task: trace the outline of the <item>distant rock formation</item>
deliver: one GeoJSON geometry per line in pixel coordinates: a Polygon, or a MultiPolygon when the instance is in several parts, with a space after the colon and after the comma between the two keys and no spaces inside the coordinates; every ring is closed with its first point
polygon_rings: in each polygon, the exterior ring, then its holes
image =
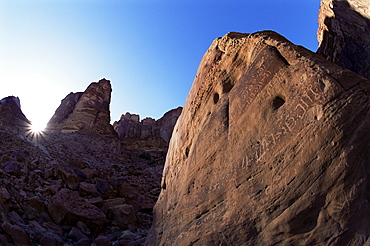
{"type": "Polygon", "coordinates": [[[86,92],[71,93],[64,99],[47,125],[46,131],[66,133],[71,132],[80,131],[78,130],[94,131],[103,135],[116,134],[113,128],[110,124],[110,112],[109,108],[111,97],[111,90],[110,80],[102,79],[97,83],[91,83],[85,91],[86,92]]]}
{"type": "Polygon", "coordinates": [[[19,97],[10,96],[0,100],[0,126],[14,127],[29,128],[31,124],[31,123],[22,112],[19,97]]]}
{"type": "Polygon", "coordinates": [[[146,242],[147,245],[333,245],[358,245],[369,244],[370,226],[369,176],[370,170],[370,82],[358,75],[327,61],[320,56],[290,42],[276,33],[267,31],[252,34],[230,33],[214,41],[203,58],[182,113],[172,135],[162,180],[162,190],[154,209],[154,221],[146,242]]]}
{"type": "Polygon", "coordinates": [[[370,0],[322,0],[318,19],[319,25],[317,36],[319,43],[318,53],[322,55],[327,59],[343,67],[351,70],[369,79],[370,79],[370,0]]]}
{"type": "Polygon", "coordinates": [[[172,132],[177,120],[180,115],[182,111],[182,106],[177,108],[169,111],[170,112],[165,113],[163,117],[156,121],[155,119],[150,118],[146,118],[141,121],[139,115],[127,113],[121,116],[119,121],[114,122],[113,126],[115,130],[118,134],[120,139],[134,138],[143,140],[150,138],[161,138],[168,144],[172,134],[172,132]]]}

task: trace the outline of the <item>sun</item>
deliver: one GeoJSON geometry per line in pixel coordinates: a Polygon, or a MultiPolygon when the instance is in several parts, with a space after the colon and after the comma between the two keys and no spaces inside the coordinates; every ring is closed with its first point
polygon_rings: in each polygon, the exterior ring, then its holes
{"type": "Polygon", "coordinates": [[[30,127],[31,132],[36,133],[34,134],[41,133],[44,131],[45,127],[46,126],[42,123],[35,121],[37,122],[32,122],[31,126],[30,127]]]}
{"type": "Polygon", "coordinates": [[[26,136],[33,142],[37,144],[42,142],[41,141],[46,137],[44,130],[45,128],[45,125],[43,124],[35,124],[35,122],[31,122],[33,123],[29,126],[28,132],[27,130],[26,136]]]}

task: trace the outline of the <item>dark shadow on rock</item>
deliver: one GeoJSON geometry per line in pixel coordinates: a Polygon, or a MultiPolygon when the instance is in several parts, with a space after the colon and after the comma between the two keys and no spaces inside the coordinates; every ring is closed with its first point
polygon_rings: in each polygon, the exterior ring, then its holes
{"type": "Polygon", "coordinates": [[[370,22],[369,18],[365,16],[358,11],[351,7],[347,1],[333,1],[331,7],[326,3],[322,3],[319,16],[319,25],[318,38],[320,43],[317,52],[327,59],[368,79],[370,79],[370,22]],[[325,14],[325,17],[322,23],[320,16],[325,14]],[[328,17],[332,10],[334,17],[328,17]],[[322,40],[320,40],[320,36],[322,36],[322,40]]]}

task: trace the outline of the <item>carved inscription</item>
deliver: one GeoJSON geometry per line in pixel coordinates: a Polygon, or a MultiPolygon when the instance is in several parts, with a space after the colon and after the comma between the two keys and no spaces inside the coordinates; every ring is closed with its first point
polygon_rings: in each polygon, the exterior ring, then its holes
{"type": "Polygon", "coordinates": [[[276,74],[283,68],[287,66],[277,49],[271,46],[267,46],[257,55],[254,60],[251,64],[246,72],[241,78],[239,82],[238,81],[239,86],[238,90],[234,90],[240,95],[233,97],[235,98],[239,98],[239,100],[234,100],[233,105],[233,110],[230,115],[232,119],[237,118],[246,108],[250,106],[252,102],[256,99],[257,95],[264,89],[266,85],[270,83],[276,74]]]}
{"type": "MultiPolygon", "coordinates": [[[[276,148],[275,146],[288,134],[293,134],[301,130],[302,127],[304,127],[304,119],[307,111],[312,107],[317,104],[323,103],[324,98],[320,89],[311,85],[306,88],[304,88],[298,92],[296,91],[291,91],[292,95],[288,97],[287,101],[291,100],[298,101],[292,105],[289,106],[293,109],[285,111],[292,113],[285,118],[282,118],[278,121],[274,123],[276,132],[270,133],[260,134],[263,136],[261,138],[256,140],[256,143],[253,143],[246,151],[247,160],[242,160],[243,163],[255,163],[261,161],[265,153],[272,149],[276,148]],[[302,96],[297,96],[297,94],[302,96]]],[[[270,84],[266,86],[265,91],[268,96],[272,96],[274,90],[272,89],[275,79],[270,84]]],[[[282,81],[281,76],[278,80],[282,81]]]]}

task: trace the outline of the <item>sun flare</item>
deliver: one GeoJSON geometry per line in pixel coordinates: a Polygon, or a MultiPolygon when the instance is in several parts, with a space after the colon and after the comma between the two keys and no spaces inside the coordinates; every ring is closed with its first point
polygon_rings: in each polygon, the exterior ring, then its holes
{"type": "Polygon", "coordinates": [[[41,123],[37,122],[32,122],[31,126],[30,124],[30,129],[32,133],[37,134],[42,133],[44,131],[45,127],[45,125],[41,123]]]}

